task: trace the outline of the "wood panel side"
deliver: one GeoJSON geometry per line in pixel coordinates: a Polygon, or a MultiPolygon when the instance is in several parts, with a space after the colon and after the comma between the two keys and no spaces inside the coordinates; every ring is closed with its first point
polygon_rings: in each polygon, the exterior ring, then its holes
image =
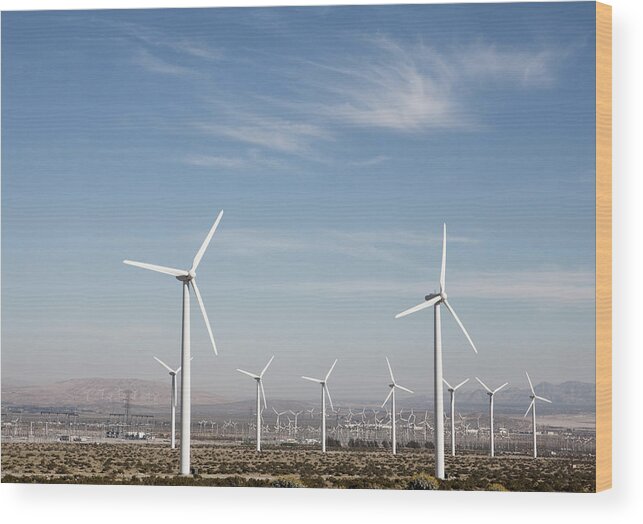
{"type": "Polygon", "coordinates": [[[600,491],[611,488],[612,483],[612,273],[612,96],[612,6],[596,2],[596,9],[596,490],[600,491]]]}

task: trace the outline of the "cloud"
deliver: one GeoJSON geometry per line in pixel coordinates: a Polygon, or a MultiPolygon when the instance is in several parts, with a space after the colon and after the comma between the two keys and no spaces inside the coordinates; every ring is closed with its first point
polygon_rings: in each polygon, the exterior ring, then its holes
{"type": "MultiPolygon", "coordinates": [[[[331,254],[358,259],[388,262],[396,265],[404,261],[405,268],[411,263],[405,255],[405,249],[441,246],[442,238],[438,236],[433,236],[401,230],[355,231],[349,232],[335,229],[289,230],[279,231],[260,229],[237,229],[230,230],[220,241],[227,253],[243,256],[276,256],[280,254],[297,252],[302,253],[318,253],[325,256],[331,254]]],[[[455,244],[477,242],[474,240],[460,236],[451,236],[448,241],[455,244]]]]}
{"type": "Polygon", "coordinates": [[[189,155],[184,158],[183,162],[188,165],[206,168],[218,168],[240,170],[255,167],[268,167],[286,169],[290,168],[280,159],[264,156],[259,151],[253,150],[241,152],[235,156],[223,155],[197,154],[189,155]]]}
{"type": "Polygon", "coordinates": [[[178,76],[195,75],[195,71],[187,67],[176,65],[166,61],[156,56],[144,49],[139,49],[133,58],[133,62],[148,71],[154,73],[178,76]]]}
{"type": "Polygon", "coordinates": [[[313,141],[331,139],[330,133],[318,125],[272,117],[245,114],[245,116],[236,115],[237,122],[229,124],[219,124],[197,123],[196,127],[207,133],[218,135],[256,146],[284,153],[296,154],[311,153],[313,141]]]}
{"type": "Polygon", "coordinates": [[[364,159],[360,160],[357,160],[350,162],[350,165],[357,167],[367,167],[381,164],[390,160],[390,157],[385,155],[378,155],[371,158],[364,159]]]}
{"type": "Polygon", "coordinates": [[[216,167],[231,168],[235,169],[244,167],[247,165],[247,161],[240,157],[231,157],[211,155],[191,155],[185,158],[185,164],[203,167],[216,167]]]}
{"type": "Polygon", "coordinates": [[[500,84],[522,88],[545,88],[554,84],[557,61],[564,53],[555,53],[549,49],[530,50],[502,49],[495,45],[482,43],[439,51],[425,44],[403,45],[389,38],[380,37],[368,41],[367,49],[359,54],[333,62],[302,62],[309,66],[316,90],[325,94],[329,103],[311,106],[312,111],[339,122],[364,127],[376,127],[405,132],[436,128],[465,128],[478,126],[467,109],[467,103],[471,94],[490,85],[500,84]],[[317,80],[321,74],[325,81],[317,80]]]}
{"type": "MultiPolygon", "coordinates": [[[[555,304],[585,304],[593,306],[595,298],[594,273],[587,271],[561,270],[527,270],[521,271],[460,273],[457,279],[449,283],[449,293],[451,297],[483,299],[492,301],[515,300],[541,304],[545,302],[555,304]]],[[[350,296],[356,298],[404,296],[416,297],[435,289],[426,280],[394,279],[346,279],[328,280],[320,281],[286,282],[279,286],[281,290],[296,294],[333,297],[350,296]]]]}

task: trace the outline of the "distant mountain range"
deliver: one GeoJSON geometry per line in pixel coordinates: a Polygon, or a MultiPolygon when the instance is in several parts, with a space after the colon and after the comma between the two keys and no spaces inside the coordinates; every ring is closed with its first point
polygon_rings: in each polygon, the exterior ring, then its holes
{"type": "MultiPolygon", "coordinates": [[[[129,392],[130,408],[140,413],[164,411],[169,399],[169,383],[136,379],[117,379],[91,378],[67,380],[46,385],[2,385],[2,406],[6,409],[26,408],[33,409],[88,410],[99,412],[122,412],[129,392]]],[[[595,384],[569,381],[557,385],[546,382],[535,385],[538,394],[552,400],[552,405],[540,403],[538,409],[541,414],[595,412],[595,384]]],[[[254,408],[254,400],[230,401],[224,397],[193,387],[192,400],[194,413],[230,415],[251,413],[254,408]]],[[[498,412],[522,414],[529,404],[529,389],[517,388],[510,385],[497,394],[495,405],[498,412]]],[[[482,411],[488,404],[488,396],[473,380],[456,393],[458,411],[482,411]]],[[[431,411],[432,397],[425,395],[410,395],[399,399],[398,404],[400,408],[431,411]]],[[[272,404],[284,409],[304,409],[318,406],[317,402],[287,399],[270,399],[272,404]]],[[[345,401],[336,398],[335,406],[379,408],[379,404],[373,403],[373,399],[345,401]]],[[[445,389],[445,409],[448,409],[449,394],[445,389]]]]}
{"type": "MultiPolygon", "coordinates": [[[[118,379],[92,378],[88,379],[73,379],[44,385],[14,386],[2,384],[2,407],[39,407],[44,409],[51,408],[73,410],[91,410],[100,412],[113,411],[123,411],[125,400],[128,396],[131,408],[142,410],[158,410],[169,403],[170,392],[169,383],[136,379],[118,379]]],[[[193,388],[192,392],[193,404],[216,404],[222,401],[222,397],[193,388]]]]}
{"type": "MultiPolygon", "coordinates": [[[[538,403],[538,413],[564,413],[595,412],[595,401],[596,389],[595,384],[573,381],[568,381],[557,385],[547,382],[543,382],[534,386],[537,394],[552,401],[552,404],[538,403]]],[[[529,396],[531,391],[527,388],[520,388],[509,385],[498,393],[493,404],[497,411],[507,413],[524,413],[530,402],[529,396]]],[[[471,380],[467,385],[467,389],[458,390],[456,394],[456,400],[459,410],[479,410],[488,406],[489,398],[486,392],[476,382],[472,388],[471,380]]],[[[409,406],[414,403],[428,405],[432,402],[432,397],[416,397],[409,401],[409,406]]],[[[448,407],[449,394],[445,389],[445,408],[448,407]]],[[[496,387],[501,384],[493,384],[489,387],[496,387]]]]}

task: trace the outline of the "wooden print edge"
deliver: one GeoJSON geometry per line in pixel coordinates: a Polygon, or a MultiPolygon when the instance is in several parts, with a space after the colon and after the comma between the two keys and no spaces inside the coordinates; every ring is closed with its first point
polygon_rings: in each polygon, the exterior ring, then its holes
{"type": "Polygon", "coordinates": [[[611,207],[612,195],[612,21],[612,6],[596,2],[596,287],[595,291],[596,321],[596,492],[612,488],[612,291],[611,287],[612,273],[612,211],[611,207]]]}

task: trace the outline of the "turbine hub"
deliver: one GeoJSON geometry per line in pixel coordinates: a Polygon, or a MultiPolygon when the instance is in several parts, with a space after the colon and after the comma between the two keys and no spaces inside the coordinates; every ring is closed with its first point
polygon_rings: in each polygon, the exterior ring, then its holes
{"type": "Polygon", "coordinates": [[[440,295],[443,301],[447,300],[447,294],[446,292],[442,292],[441,294],[440,292],[440,295]]]}

